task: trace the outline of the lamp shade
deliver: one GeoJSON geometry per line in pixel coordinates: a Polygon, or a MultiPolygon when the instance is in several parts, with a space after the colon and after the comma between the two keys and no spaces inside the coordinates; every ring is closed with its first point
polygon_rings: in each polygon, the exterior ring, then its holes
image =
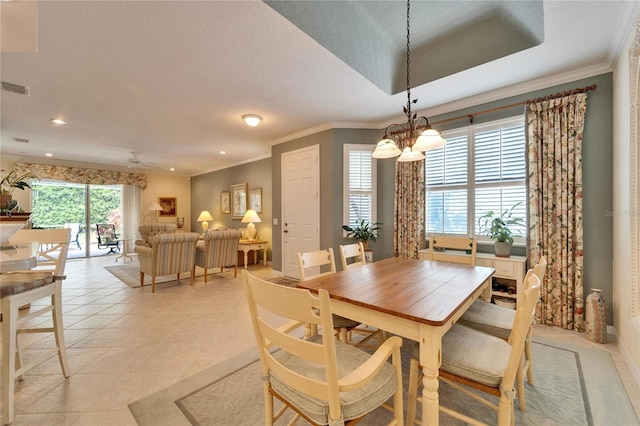
{"type": "Polygon", "coordinates": [[[202,222],[202,228],[203,234],[207,231],[208,227],[208,221],[212,221],[214,219],[208,211],[202,211],[199,216],[197,220],[202,222]]]}
{"type": "Polygon", "coordinates": [[[378,158],[382,159],[395,157],[401,154],[401,150],[399,149],[394,141],[386,137],[384,139],[378,142],[376,147],[372,155],[373,158],[378,158]]]}
{"type": "Polygon", "coordinates": [[[259,223],[262,221],[258,215],[255,210],[251,209],[245,213],[245,214],[241,222],[246,223],[250,223],[254,222],[259,223]]]}
{"type": "Polygon", "coordinates": [[[413,147],[413,151],[427,151],[445,146],[446,142],[442,137],[438,131],[430,127],[421,133],[413,147]]]}
{"type": "Polygon", "coordinates": [[[208,211],[202,211],[199,216],[197,220],[198,221],[211,221],[214,219],[208,211]]]}
{"type": "Polygon", "coordinates": [[[424,155],[419,151],[412,150],[411,148],[407,147],[405,147],[397,161],[400,162],[405,162],[416,161],[425,159],[424,155]]]}
{"type": "Polygon", "coordinates": [[[162,211],[163,209],[158,203],[154,203],[147,209],[150,211],[162,211]]]}

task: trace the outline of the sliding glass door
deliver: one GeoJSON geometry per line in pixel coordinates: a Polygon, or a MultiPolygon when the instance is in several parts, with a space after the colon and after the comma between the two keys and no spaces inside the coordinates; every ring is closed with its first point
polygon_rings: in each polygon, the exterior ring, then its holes
{"type": "Polygon", "coordinates": [[[71,241],[68,258],[87,257],[105,254],[108,250],[99,248],[96,232],[97,224],[108,223],[115,225],[117,234],[121,235],[122,217],[122,185],[89,185],[51,180],[42,180],[33,183],[32,215],[31,220],[34,228],[60,228],[65,227],[71,229],[71,241]]]}

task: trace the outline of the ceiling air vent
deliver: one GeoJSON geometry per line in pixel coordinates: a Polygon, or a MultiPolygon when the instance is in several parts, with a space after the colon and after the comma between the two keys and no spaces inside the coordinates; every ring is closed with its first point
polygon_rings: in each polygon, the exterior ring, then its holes
{"type": "Polygon", "coordinates": [[[2,86],[2,90],[15,93],[18,94],[29,96],[29,88],[25,86],[23,86],[16,84],[3,81],[1,82],[2,86]]]}
{"type": "Polygon", "coordinates": [[[31,141],[29,139],[14,137],[14,141],[18,143],[23,143],[27,144],[31,141]]]}

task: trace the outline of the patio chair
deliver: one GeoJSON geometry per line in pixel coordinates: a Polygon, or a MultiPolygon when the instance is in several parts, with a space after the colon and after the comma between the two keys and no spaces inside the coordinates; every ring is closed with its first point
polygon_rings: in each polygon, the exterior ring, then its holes
{"type": "Polygon", "coordinates": [[[104,249],[108,248],[110,250],[107,254],[111,253],[115,253],[120,251],[120,242],[116,233],[116,229],[114,224],[96,224],[98,244],[98,249],[104,249]]]}

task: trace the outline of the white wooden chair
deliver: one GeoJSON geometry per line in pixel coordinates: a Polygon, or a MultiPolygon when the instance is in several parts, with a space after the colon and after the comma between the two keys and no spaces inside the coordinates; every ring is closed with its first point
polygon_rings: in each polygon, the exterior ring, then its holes
{"type": "Polygon", "coordinates": [[[381,405],[391,409],[395,415],[389,425],[403,425],[402,373],[400,348],[403,341],[396,335],[383,343],[373,355],[334,339],[331,334],[315,335],[308,339],[296,338],[296,331],[307,323],[330,330],[334,327],[328,291],[320,290],[317,296],[306,290],[274,284],[251,275],[246,269],[242,273],[261,362],[265,407],[265,425],[271,425],[290,408],[295,412],[295,417],[287,424],[293,424],[301,417],[315,425],[355,424],[363,417],[381,405]],[[276,317],[286,319],[287,323],[278,327],[266,319],[276,317]],[[283,402],[284,406],[274,414],[273,396],[283,402]],[[393,396],[393,408],[386,405],[386,401],[393,396]]]}
{"type": "Polygon", "coordinates": [[[348,269],[348,268],[361,266],[366,265],[366,262],[363,243],[357,243],[346,245],[339,245],[343,271],[348,269]]]}
{"type": "Polygon", "coordinates": [[[71,234],[70,229],[34,230],[20,230],[10,239],[9,243],[22,243],[39,242],[38,265],[27,273],[39,272],[53,275],[53,282],[31,289],[24,289],[19,284],[12,288],[4,287],[1,301],[3,344],[2,348],[4,359],[2,370],[2,388],[3,420],[9,424],[13,418],[13,409],[15,380],[23,378],[24,373],[41,364],[52,357],[57,355],[65,378],[71,374],[67,359],[62,312],[62,284],[71,234]],[[21,361],[24,348],[20,347],[18,336],[27,333],[54,333],[55,347],[25,364],[21,361]],[[52,325],[43,326],[24,326],[29,322],[33,323],[33,319],[51,313],[52,325]],[[27,314],[19,315],[19,308],[48,297],[50,302],[40,308],[40,304],[34,309],[31,305],[27,314]]]}
{"type": "MultiPolygon", "coordinates": [[[[298,263],[300,274],[300,280],[304,281],[311,278],[316,278],[336,273],[334,253],[332,247],[325,250],[303,253],[298,253],[298,263]],[[323,266],[326,270],[322,271],[323,266]]],[[[334,328],[338,335],[339,340],[345,343],[350,343],[349,333],[361,325],[361,323],[335,314],[333,317],[334,328]]],[[[378,337],[378,343],[381,343],[383,339],[382,332],[378,330],[359,329],[357,333],[366,335],[363,339],[355,343],[356,346],[365,346],[370,339],[374,337],[378,337]]]]}
{"type": "MultiPolygon", "coordinates": [[[[534,309],[540,295],[540,280],[530,269],[525,278],[525,286],[522,299],[517,308],[511,332],[508,341],[456,323],[443,337],[442,346],[442,361],[439,373],[440,379],[480,402],[498,411],[498,426],[514,425],[514,399],[516,394],[515,385],[516,376],[521,368],[522,353],[532,318],[534,309]],[[499,398],[498,405],[484,398],[479,394],[470,390],[469,387],[499,398]]],[[[415,423],[417,401],[423,400],[417,394],[422,375],[419,363],[419,345],[416,344],[410,366],[407,417],[407,424],[411,425],[415,423]]],[[[440,411],[471,424],[477,425],[482,423],[464,414],[440,405],[440,411]]]]}
{"type": "Polygon", "coordinates": [[[430,240],[429,260],[444,261],[467,264],[475,266],[476,262],[477,238],[461,237],[457,236],[431,235],[430,240]],[[458,253],[449,252],[440,250],[456,250],[458,253]],[[471,250],[470,254],[462,253],[471,250]]]}
{"type": "MultiPolygon", "coordinates": [[[[506,340],[510,337],[516,311],[512,309],[501,307],[494,304],[478,300],[465,313],[458,323],[506,340]]],[[[522,411],[526,411],[526,402],[524,380],[525,374],[530,385],[534,383],[532,356],[533,314],[532,312],[532,321],[525,341],[523,359],[523,368],[516,377],[518,394],[518,403],[519,407],[522,411]]],[[[547,261],[544,255],[533,269],[533,273],[543,282],[547,266],[547,261]]],[[[534,311],[536,306],[532,306],[534,311]]]]}

